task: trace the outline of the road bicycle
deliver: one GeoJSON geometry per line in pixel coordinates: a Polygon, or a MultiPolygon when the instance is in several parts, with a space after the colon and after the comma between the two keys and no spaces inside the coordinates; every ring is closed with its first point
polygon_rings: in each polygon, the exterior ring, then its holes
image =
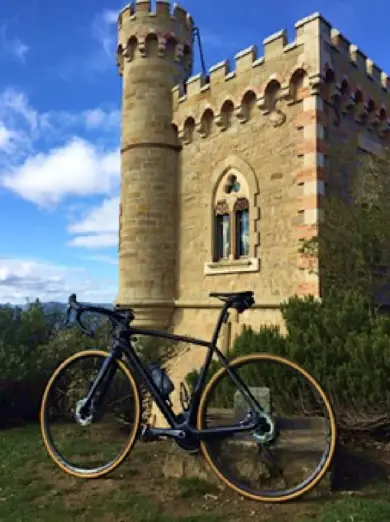
{"type": "Polygon", "coordinates": [[[107,317],[111,322],[113,329],[112,345],[109,351],[87,350],[73,355],[60,364],[51,377],[43,394],[40,417],[43,440],[50,457],[63,471],[80,478],[96,478],[104,476],[116,469],[129,454],[138,440],[144,441],[172,439],[182,450],[191,453],[200,452],[211,469],[223,483],[240,495],[253,500],[268,502],[281,502],[295,499],[308,492],[318,484],[330,467],[336,446],[336,423],[331,404],[318,382],[299,365],[283,357],[269,353],[253,353],[230,360],[217,346],[218,337],[233,308],[240,314],[255,304],[253,292],[210,293],[223,302],[211,341],[133,326],[134,314],[132,310],[112,309],[78,303],[74,293],[68,300],[67,323],[72,314],[84,335],[94,335],[81,319],[85,312],[107,317]],[[174,386],[164,369],[156,364],[144,364],[134,344],[138,336],[146,336],[207,348],[207,353],[195,384],[181,383],[180,396],[182,411],[175,413],[170,399],[174,386]],[[165,428],[153,427],[142,422],[142,393],[149,392],[169,425],[165,428]],[[301,381],[306,388],[297,387],[301,381]]]}

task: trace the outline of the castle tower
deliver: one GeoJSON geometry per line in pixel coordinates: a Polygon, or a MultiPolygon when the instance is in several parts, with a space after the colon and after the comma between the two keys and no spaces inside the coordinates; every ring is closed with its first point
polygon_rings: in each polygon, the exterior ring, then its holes
{"type": "Polygon", "coordinates": [[[154,10],[150,0],[138,0],[122,10],[119,16],[118,66],[123,79],[122,110],[120,225],[119,236],[119,291],[116,304],[121,307],[131,306],[135,311],[137,324],[165,328],[169,325],[174,307],[175,291],[176,242],[178,233],[177,189],[179,180],[180,146],[176,129],[172,124],[173,112],[171,91],[174,86],[187,80],[192,73],[193,21],[187,12],[176,4],[171,12],[170,0],[157,0],[154,10]]]}

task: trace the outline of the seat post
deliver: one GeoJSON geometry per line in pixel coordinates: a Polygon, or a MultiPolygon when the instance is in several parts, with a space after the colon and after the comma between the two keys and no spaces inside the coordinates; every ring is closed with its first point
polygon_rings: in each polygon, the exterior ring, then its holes
{"type": "Polygon", "coordinates": [[[230,304],[228,301],[226,303],[225,301],[221,310],[215,327],[211,342],[214,345],[216,345],[222,326],[227,320],[229,314],[228,312],[230,304]]]}

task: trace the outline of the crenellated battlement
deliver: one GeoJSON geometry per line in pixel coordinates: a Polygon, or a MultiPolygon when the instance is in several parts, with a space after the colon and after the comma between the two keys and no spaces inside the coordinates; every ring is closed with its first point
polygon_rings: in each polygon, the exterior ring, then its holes
{"type": "Polygon", "coordinates": [[[171,4],[170,0],[157,0],[155,9],[152,9],[152,4],[151,0],[136,0],[136,2],[131,3],[126,6],[120,11],[118,23],[120,28],[126,21],[130,20],[141,19],[146,17],[151,18],[156,16],[161,17],[165,17],[168,21],[173,19],[180,24],[187,25],[192,30],[194,24],[191,16],[186,10],[176,3],[171,4]]]}
{"type": "MultiPolygon", "coordinates": [[[[198,75],[188,80],[185,86],[186,96],[182,96],[183,100],[204,90],[206,84],[213,85],[223,80],[227,82],[241,73],[245,74],[249,71],[260,67],[269,60],[277,59],[286,55],[294,49],[301,47],[303,53],[305,44],[309,42],[306,37],[316,30],[321,39],[333,49],[337,51],[348,61],[369,79],[388,92],[390,92],[390,78],[358,48],[347,40],[337,29],[333,28],[318,12],[295,23],[295,39],[289,43],[286,30],[282,30],[268,37],[263,40],[263,53],[259,56],[257,47],[253,45],[237,53],[234,58],[234,68],[229,60],[225,60],[211,67],[207,76],[198,75]]],[[[324,77],[327,70],[311,71],[312,76],[316,73],[324,77]]],[[[312,64],[307,63],[307,67],[312,67],[312,64]]]]}
{"type": "Polygon", "coordinates": [[[192,54],[194,22],[190,14],[178,4],[174,4],[172,8],[169,0],[157,0],[155,9],[152,9],[152,4],[150,0],[137,0],[136,2],[128,5],[120,13],[118,19],[118,35],[117,64],[122,75],[124,64],[133,61],[137,58],[145,58],[157,54],[160,58],[167,57],[171,58],[183,67],[182,79],[187,79],[192,72],[193,59],[192,54]]]}
{"type": "Polygon", "coordinates": [[[385,72],[370,59],[355,45],[350,43],[349,40],[336,29],[332,28],[330,32],[330,40],[332,47],[336,50],[354,65],[359,70],[368,76],[368,77],[387,91],[390,91],[390,79],[385,72]]]}
{"type": "Polygon", "coordinates": [[[275,123],[283,120],[278,104],[291,105],[309,95],[319,94],[342,115],[353,109],[356,121],[382,129],[388,126],[388,115],[390,108],[390,78],[378,66],[319,14],[316,13],[295,23],[295,39],[289,42],[286,30],[282,30],[264,39],[262,56],[254,44],[234,55],[234,66],[226,59],[209,68],[208,76],[200,74],[188,79],[186,83],[173,89],[173,99],[180,116],[176,122],[183,136],[187,119],[193,122],[203,138],[208,132],[203,132],[205,113],[212,114],[219,129],[225,131],[227,118],[224,109],[227,99],[241,123],[247,122],[248,102],[256,105],[264,115],[273,114],[275,123]]]}
{"type": "Polygon", "coordinates": [[[237,53],[234,57],[234,67],[232,67],[231,61],[227,59],[220,62],[211,67],[207,76],[199,74],[191,78],[187,81],[185,86],[186,96],[183,97],[183,101],[192,95],[196,95],[204,89],[205,85],[211,86],[215,84],[220,83],[222,79],[227,82],[231,80],[241,73],[246,74],[252,69],[256,69],[264,64],[267,60],[275,58],[286,53],[299,46],[296,41],[289,43],[287,41],[287,35],[286,31],[281,31],[263,41],[264,54],[259,56],[257,46],[253,45],[237,53]]]}
{"type": "MultiPolygon", "coordinates": [[[[253,45],[237,53],[234,57],[234,67],[229,59],[222,61],[211,67],[207,76],[200,74],[188,79],[184,87],[185,95],[180,97],[182,102],[191,97],[197,95],[201,92],[210,88],[216,84],[220,84],[222,80],[227,82],[235,78],[241,74],[247,75],[249,71],[258,69],[268,61],[277,58],[286,54],[300,46],[303,46],[303,42],[299,42],[295,40],[289,43],[286,30],[282,30],[270,36],[263,40],[263,55],[259,54],[257,45],[253,45]]],[[[174,92],[176,96],[181,89],[175,88],[174,92]]]]}

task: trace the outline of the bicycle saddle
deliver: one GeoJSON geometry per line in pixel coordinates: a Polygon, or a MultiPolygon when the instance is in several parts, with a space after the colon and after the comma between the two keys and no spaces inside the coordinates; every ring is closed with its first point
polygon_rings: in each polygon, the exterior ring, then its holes
{"type": "Polygon", "coordinates": [[[209,293],[210,297],[215,297],[228,304],[228,306],[235,309],[240,313],[250,308],[255,303],[254,296],[254,292],[250,291],[245,291],[241,292],[215,292],[209,293]]]}

